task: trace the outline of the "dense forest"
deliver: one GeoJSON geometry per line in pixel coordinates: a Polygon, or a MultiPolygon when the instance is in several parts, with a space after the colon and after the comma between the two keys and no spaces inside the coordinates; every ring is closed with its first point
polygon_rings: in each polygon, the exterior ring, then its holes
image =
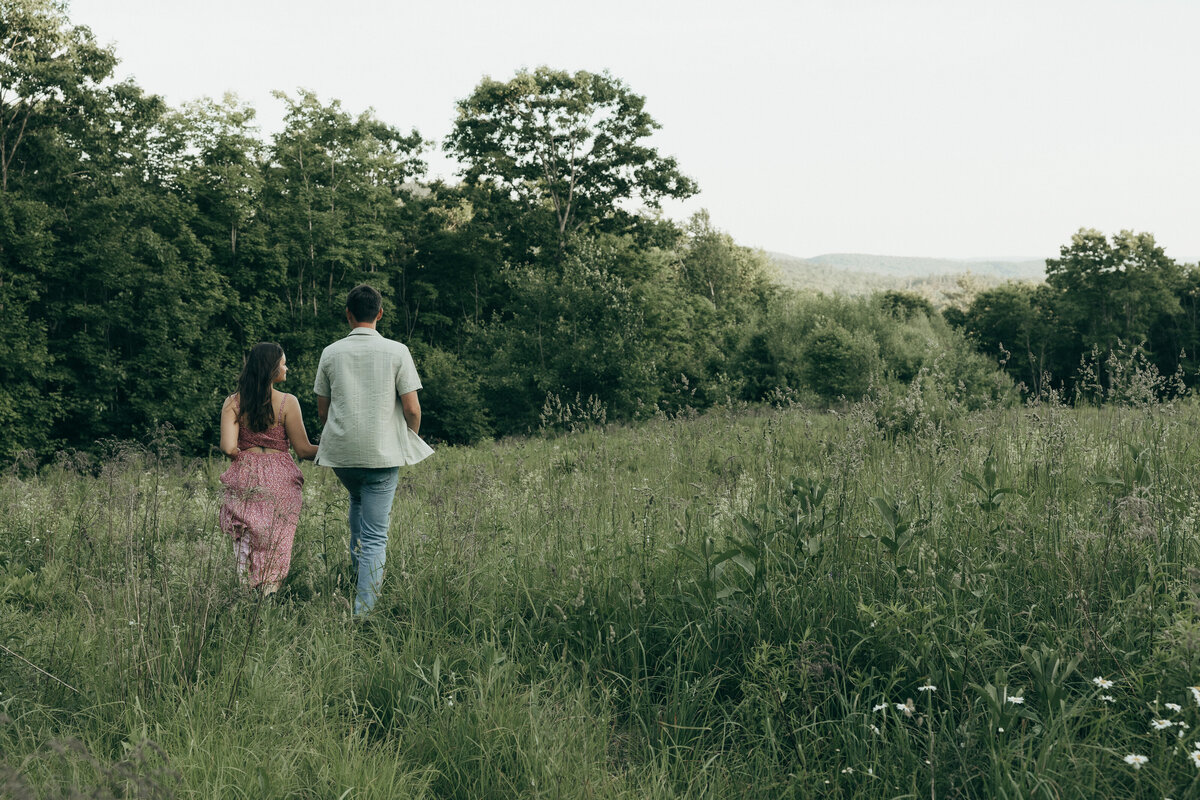
{"type": "Polygon", "coordinates": [[[285,96],[287,114],[279,134],[263,137],[252,108],[232,95],[173,108],[132,82],[113,79],[117,58],[53,0],[0,0],[0,388],[1,458],[43,460],[61,451],[168,433],[186,453],[211,451],[221,399],[232,389],[245,350],[256,341],[279,341],[288,353],[291,391],[303,401],[312,425],[312,372],[322,347],[344,333],[344,295],[355,283],[370,282],[386,295],[382,333],[410,344],[425,384],[423,434],[448,442],[668,414],[742,402],[830,402],[874,393],[900,426],[915,393],[931,403],[975,406],[1011,401],[1025,391],[1088,389],[1102,394],[1114,349],[1188,385],[1195,380],[1200,274],[1168,259],[1149,234],[1079,232],[1047,266],[1046,284],[1006,284],[940,310],[911,292],[850,299],[781,287],[765,254],[739,245],[702,213],[681,225],[656,212],[662,199],[693,196],[699,189],[680,165],[648,143],[657,126],[644,99],[614,75],[536,68],[499,81],[486,77],[455,107],[453,132],[441,143],[308,92],[285,96]],[[463,166],[458,183],[426,179],[422,154],[440,145],[463,166]]]}

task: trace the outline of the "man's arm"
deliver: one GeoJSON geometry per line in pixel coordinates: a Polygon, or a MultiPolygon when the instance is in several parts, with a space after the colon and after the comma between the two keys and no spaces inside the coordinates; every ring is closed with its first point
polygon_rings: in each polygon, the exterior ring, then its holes
{"type": "Polygon", "coordinates": [[[330,405],[330,398],[328,397],[318,395],[317,399],[318,415],[320,423],[324,426],[327,422],[330,405]]]}
{"type": "Polygon", "coordinates": [[[419,402],[417,396],[417,391],[410,391],[400,396],[403,414],[405,418],[407,425],[414,433],[419,433],[419,429],[421,420],[421,411],[419,402]]]}

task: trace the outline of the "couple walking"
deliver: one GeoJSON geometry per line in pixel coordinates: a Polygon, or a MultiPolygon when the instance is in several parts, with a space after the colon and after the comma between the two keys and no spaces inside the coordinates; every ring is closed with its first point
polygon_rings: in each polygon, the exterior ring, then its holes
{"type": "Polygon", "coordinates": [[[221,412],[221,450],[234,461],[220,479],[227,489],[220,514],[220,526],[234,541],[239,573],[268,594],[277,590],[288,572],[293,541],[301,509],[303,477],[288,452],[289,442],[299,458],[332,468],[350,496],[349,521],[351,563],[356,575],[354,615],[366,615],[376,603],[385,565],[390,515],[400,467],[417,463],[433,452],[417,435],[422,415],[416,393],[422,386],[407,346],[382,337],[375,328],[382,315],[382,297],[372,286],[360,285],[350,291],[345,308],[350,334],[323,349],[314,386],[323,430],[319,446],[310,443],[296,397],[273,388],[287,377],[286,355],[277,343],[259,343],[252,348],[238,382],[238,391],[226,399],[221,412]]]}

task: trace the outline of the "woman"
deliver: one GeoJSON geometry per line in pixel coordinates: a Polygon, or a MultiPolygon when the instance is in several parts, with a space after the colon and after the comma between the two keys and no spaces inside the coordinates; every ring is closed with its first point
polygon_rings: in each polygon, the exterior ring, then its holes
{"type": "Polygon", "coordinates": [[[238,391],[226,399],[222,407],[220,448],[233,462],[220,479],[227,489],[219,518],[221,527],[235,542],[239,575],[252,586],[261,588],[265,595],[277,592],[288,571],[295,532],[301,508],[303,477],[287,450],[289,442],[300,459],[313,459],[319,449],[309,441],[297,398],[272,388],[286,379],[287,367],[284,350],[276,343],[258,343],[251,349],[238,381],[238,391]]]}

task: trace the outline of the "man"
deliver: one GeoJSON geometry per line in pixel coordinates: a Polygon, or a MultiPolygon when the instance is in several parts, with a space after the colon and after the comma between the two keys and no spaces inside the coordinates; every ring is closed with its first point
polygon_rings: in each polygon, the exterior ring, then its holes
{"type": "Polygon", "coordinates": [[[315,464],[331,467],[350,495],[349,518],[351,562],[356,574],[354,616],[366,615],[375,605],[384,571],[390,516],[400,466],[417,463],[432,452],[417,436],[422,415],[416,392],[422,387],[409,350],[404,344],[382,337],[375,328],[382,315],[382,298],[378,291],[365,283],[349,291],[345,315],[351,327],[349,335],[323,349],[313,389],[318,397],[318,415],[324,427],[315,464]]]}

